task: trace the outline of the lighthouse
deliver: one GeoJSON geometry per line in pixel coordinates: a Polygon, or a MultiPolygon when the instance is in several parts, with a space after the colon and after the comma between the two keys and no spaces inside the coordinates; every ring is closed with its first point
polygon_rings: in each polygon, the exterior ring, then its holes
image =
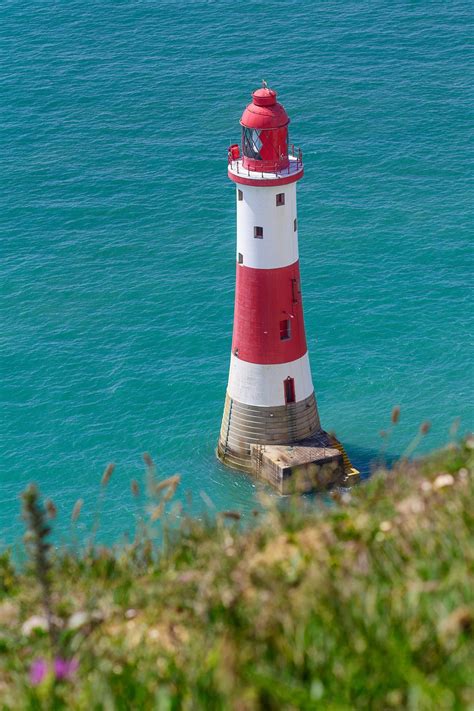
{"type": "Polygon", "coordinates": [[[271,483],[283,494],[294,488],[296,474],[299,479],[299,489],[310,490],[338,481],[350,467],[343,461],[347,456],[338,441],[322,430],[316,400],[306,342],[298,248],[298,222],[296,188],[304,173],[302,153],[289,144],[289,118],[284,108],[277,100],[277,92],[264,86],[253,92],[251,101],[241,116],[242,143],[230,146],[228,153],[228,176],[235,183],[237,224],[235,308],[228,384],[217,453],[221,461],[229,467],[249,472],[271,483]]]}

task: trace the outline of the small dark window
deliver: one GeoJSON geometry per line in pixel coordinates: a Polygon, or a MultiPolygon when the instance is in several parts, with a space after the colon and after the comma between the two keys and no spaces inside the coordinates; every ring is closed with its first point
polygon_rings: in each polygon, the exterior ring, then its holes
{"type": "Polygon", "coordinates": [[[263,227],[257,226],[255,226],[254,229],[254,238],[263,239],[263,227]]]}
{"type": "Polygon", "coordinates": [[[243,194],[242,190],[238,189],[238,200],[241,201],[243,200],[243,194]]]}
{"type": "Polygon", "coordinates": [[[284,193],[280,193],[276,195],[276,206],[281,206],[285,204],[285,195],[284,193]]]}
{"type": "Polygon", "coordinates": [[[295,217],[294,222],[294,230],[296,233],[297,229],[297,220],[295,217]]]}
{"type": "Polygon", "coordinates": [[[285,402],[286,404],[295,402],[295,390],[294,379],[288,376],[284,382],[285,402]]]}
{"type": "Polygon", "coordinates": [[[242,253],[238,253],[238,262],[239,264],[243,264],[243,255],[242,253]]]}
{"type": "Polygon", "coordinates": [[[280,340],[286,340],[290,339],[291,335],[291,326],[290,319],[287,319],[280,321],[280,340]]]}

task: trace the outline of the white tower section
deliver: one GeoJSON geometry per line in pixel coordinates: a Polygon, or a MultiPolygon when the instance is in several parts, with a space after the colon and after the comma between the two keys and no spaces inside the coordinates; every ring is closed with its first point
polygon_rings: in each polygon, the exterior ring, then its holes
{"type": "Polygon", "coordinates": [[[243,257],[243,264],[254,269],[274,269],[288,266],[298,261],[297,203],[296,198],[296,182],[282,187],[258,187],[243,185],[237,187],[237,262],[240,253],[243,257]],[[261,227],[264,235],[260,238],[256,238],[254,232],[256,226],[261,227]],[[276,205],[278,195],[283,195],[284,204],[276,205]]]}

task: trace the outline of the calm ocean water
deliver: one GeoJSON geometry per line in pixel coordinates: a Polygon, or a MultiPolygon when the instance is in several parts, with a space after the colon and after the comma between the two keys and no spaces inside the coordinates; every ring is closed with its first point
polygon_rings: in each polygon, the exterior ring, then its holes
{"type": "Polygon", "coordinates": [[[433,422],[424,449],[445,444],[451,422],[460,416],[462,431],[472,427],[472,254],[473,200],[469,143],[472,136],[470,50],[472,6],[470,2],[341,2],[229,0],[216,1],[4,0],[0,7],[1,245],[2,325],[0,331],[2,434],[0,449],[0,544],[20,536],[18,492],[32,479],[56,502],[65,529],[74,500],[85,498],[83,526],[89,526],[104,465],[117,462],[102,520],[103,536],[110,541],[132,527],[131,477],[142,477],[141,452],[150,451],[163,476],[180,472],[196,511],[203,510],[202,491],[220,508],[253,509],[256,489],[252,480],[224,469],[214,458],[227,378],[233,311],[235,217],[234,186],[226,178],[226,148],[239,137],[238,120],[251,92],[265,78],[278,92],[292,119],[290,139],[304,150],[306,174],[299,186],[300,257],[308,343],[323,426],[336,431],[359,467],[365,469],[380,447],[379,431],[387,426],[393,404],[401,404],[401,423],[388,451],[399,456],[425,418],[433,422]]]}

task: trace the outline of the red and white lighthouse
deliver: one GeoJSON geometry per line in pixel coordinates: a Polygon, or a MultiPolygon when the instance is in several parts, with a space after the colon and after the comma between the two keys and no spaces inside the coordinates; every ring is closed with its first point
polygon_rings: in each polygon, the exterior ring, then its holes
{"type": "MultiPolygon", "coordinates": [[[[280,445],[291,445],[292,464],[335,460],[339,472],[344,465],[338,443],[321,430],[306,343],[299,264],[296,186],[304,172],[301,151],[290,147],[288,130],[289,118],[275,91],[265,86],[253,92],[252,100],[241,117],[242,144],[229,147],[228,175],[236,185],[237,235],[235,310],[230,369],[224,412],[217,452],[220,459],[230,467],[259,474],[263,450],[273,449],[273,466],[281,469],[282,455],[280,445]],[[295,444],[306,445],[295,449],[295,444]]],[[[280,479],[286,475],[280,471],[277,482],[273,473],[265,477],[284,492],[280,479]]]]}
{"type": "Polygon", "coordinates": [[[305,335],[298,253],[298,227],[296,185],[304,173],[301,151],[290,150],[288,129],[289,119],[274,90],[264,87],[253,92],[252,101],[242,114],[242,147],[230,146],[228,175],[236,184],[237,228],[237,264],[234,325],[230,370],[224,414],[218,448],[220,460],[232,467],[253,471],[250,444],[297,442],[312,436],[321,429],[312,380],[305,335]]]}

